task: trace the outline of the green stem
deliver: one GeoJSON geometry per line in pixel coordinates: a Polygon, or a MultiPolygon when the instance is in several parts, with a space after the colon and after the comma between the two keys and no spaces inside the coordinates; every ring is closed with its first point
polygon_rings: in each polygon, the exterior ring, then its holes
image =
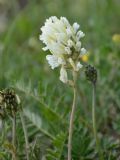
{"type": "Polygon", "coordinates": [[[17,115],[13,114],[12,123],[12,142],[14,149],[12,155],[12,160],[17,160],[16,153],[16,116],[17,115]]]}
{"type": "Polygon", "coordinates": [[[103,160],[103,156],[101,152],[99,140],[97,133],[96,122],[95,108],[96,100],[96,86],[93,82],[93,91],[92,104],[92,119],[93,127],[93,131],[95,139],[97,149],[99,154],[100,160],[103,160]]]}
{"type": "Polygon", "coordinates": [[[76,105],[76,96],[77,98],[76,94],[77,90],[76,92],[76,78],[77,80],[76,72],[73,72],[73,79],[74,83],[73,87],[74,95],[72,109],[70,117],[69,130],[68,145],[68,160],[72,160],[72,153],[71,155],[72,149],[72,141],[73,127],[74,118],[76,105]]]}
{"type": "Polygon", "coordinates": [[[31,159],[29,157],[29,147],[28,136],[25,124],[23,115],[20,111],[20,116],[23,129],[25,139],[26,149],[26,156],[27,160],[31,159]]]}

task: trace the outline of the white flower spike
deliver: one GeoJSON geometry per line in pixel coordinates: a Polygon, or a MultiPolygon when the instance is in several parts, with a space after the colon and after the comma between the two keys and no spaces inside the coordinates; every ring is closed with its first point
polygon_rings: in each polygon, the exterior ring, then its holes
{"type": "Polygon", "coordinates": [[[80,25],[75,22],[73,25],[70,25],[69,21],[64,17],[60,17],[60,19],[59,19],[55,16],[53,16],[46,20],[45,24],[41,29],[42,33],[39,38],[46,46],[42,49],[45,51],[49,50],[50,51],[52,55],[47,55],[46,58],[48,62],[52,69],[61,66],[60,75],[60,79],[63,83],[67,83],[68,81],[67,73],[66,69],[69,68],[77,72],[82,68],[82,63],[81,65],[79,56],[80,57],[86,54],[86,50],[83,48],[81,48],[82,44],[81,43],[81,38],[84,37],[85,34],[80,30],[79,31],[80,25]]]}

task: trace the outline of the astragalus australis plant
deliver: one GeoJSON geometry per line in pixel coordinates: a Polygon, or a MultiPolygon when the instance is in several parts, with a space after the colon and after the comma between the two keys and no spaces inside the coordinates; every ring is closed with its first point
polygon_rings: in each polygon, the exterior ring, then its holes
{"type": "Polygon", "coordinates": [[[72,160],[72,154],[71,156],[72,147],[72,143],[73,125],[75,112],[76,100],[76,96],[77,88],[76,83],[80,69],[84,66],[81,63],[81,58],[86,54],[86,50],[82,47],[81,42],[81,38],[82,38],[86,35],[78,28],[80,28],[79,24],[75,23],[72,26],[69,22],[65,17],[61,17],[60,19],[54,16],[46,20],[45,24],[44,25],[41,29],[42,33],[39,38],[46,46],[42,49],[45,51],[50,50],[51,54],[46,56],[46,58],[51,68],[53,69],[57,67],[60,67],[60,80],[64,83],[69,85],[73,87],[74,95],[71,113],[70,118],[69,128],[68,147],[68,160],[72,160]],[[73,78],[70,80],[67,73],[68,69],[71,73],[73,78]]]}

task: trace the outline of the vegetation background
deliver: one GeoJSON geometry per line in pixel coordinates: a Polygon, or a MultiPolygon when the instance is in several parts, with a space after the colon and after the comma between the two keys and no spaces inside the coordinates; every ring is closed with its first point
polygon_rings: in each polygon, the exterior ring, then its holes
{"type": "MultiPolygon", "coordinates": [[[[88,61],[89,64],[93,64],[98,70],[97,95],[96,111],[97,123],[97,127],[99,134],[101,144],[104,154],[105,160],[120,160],[120,37],[115,38],[115,34],[120,34],[120,0],[50,0],[0,0],[0,89],[14,87],[19,94],[21,98],[23,108],[29,137],[30,147],[30,152],[31,160],[65,160],[67,155],[67,140],[69,119],[69,115],[71,108],[73,94],[71,88],[70,88],[59,81],[59,69],[51,70],[45,59],[46,53],[42,51],[43,44],[39,41],[40,27],[44,24],[45,19],[53,15],[60,17],[60,16],[64,16],[68,18],[71,24],[76,21],[81,25],[81,29],[86,33],[83,43],[89,54],[88,61]]],[[[94,137],[92,132],[91,111],[92,86],[86,81],[83,70],[80,72],[78,84],[78,93],[77,106],[73,138],[73,160],[98,160],[94,137]]],[[[21,160],[25,160],[24,139],[23,132],[21,127],[21,123],[18,116],[17,123],[18,153],[21,160]]],[[[6,140],[1,137],[0,156],[2,160],[10,160],[10,148],[6,144],[6,140]]],[[[6,127],[7,135],[7,139],[11,140],[11,126],[9,120],[7,120],[6,127]]],[[[1,129],[1,135],[3,130],[1,129]]]]}

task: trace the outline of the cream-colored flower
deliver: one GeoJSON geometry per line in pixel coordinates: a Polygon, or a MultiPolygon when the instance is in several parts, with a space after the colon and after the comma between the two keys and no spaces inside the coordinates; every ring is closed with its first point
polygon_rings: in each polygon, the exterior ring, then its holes
{"type": "Polygon", "coordinates": [[[82,66],[80,62],[78,61],[80,61],[79,57],[83,56],[86,52],[86,50],[80,46],[82,46],[80,39],[85,35],[80,29],[79,31],[80,26],[76,22],[72,25],[70,25],[69,21],[64,17],[60,17],[60,19],[54,16],[53,16],[46,20],[46,21],[44,25],[41,29],[42,33],[39,38],[46,45],[43,49],[44,51],[48,50],[50,51],[52,55],[47,55],[46,58],[48,62],[52,69],[56,68],[56,67],[60,66],[62,67],[60,73],[60,80],[65,83],[66,83],[67,79],[67,73],[65,68],[69,67],[70,66],[72,70],[78,71],[82,66]],[[62,75],[63,73],[63,77],[62,75]]]}

